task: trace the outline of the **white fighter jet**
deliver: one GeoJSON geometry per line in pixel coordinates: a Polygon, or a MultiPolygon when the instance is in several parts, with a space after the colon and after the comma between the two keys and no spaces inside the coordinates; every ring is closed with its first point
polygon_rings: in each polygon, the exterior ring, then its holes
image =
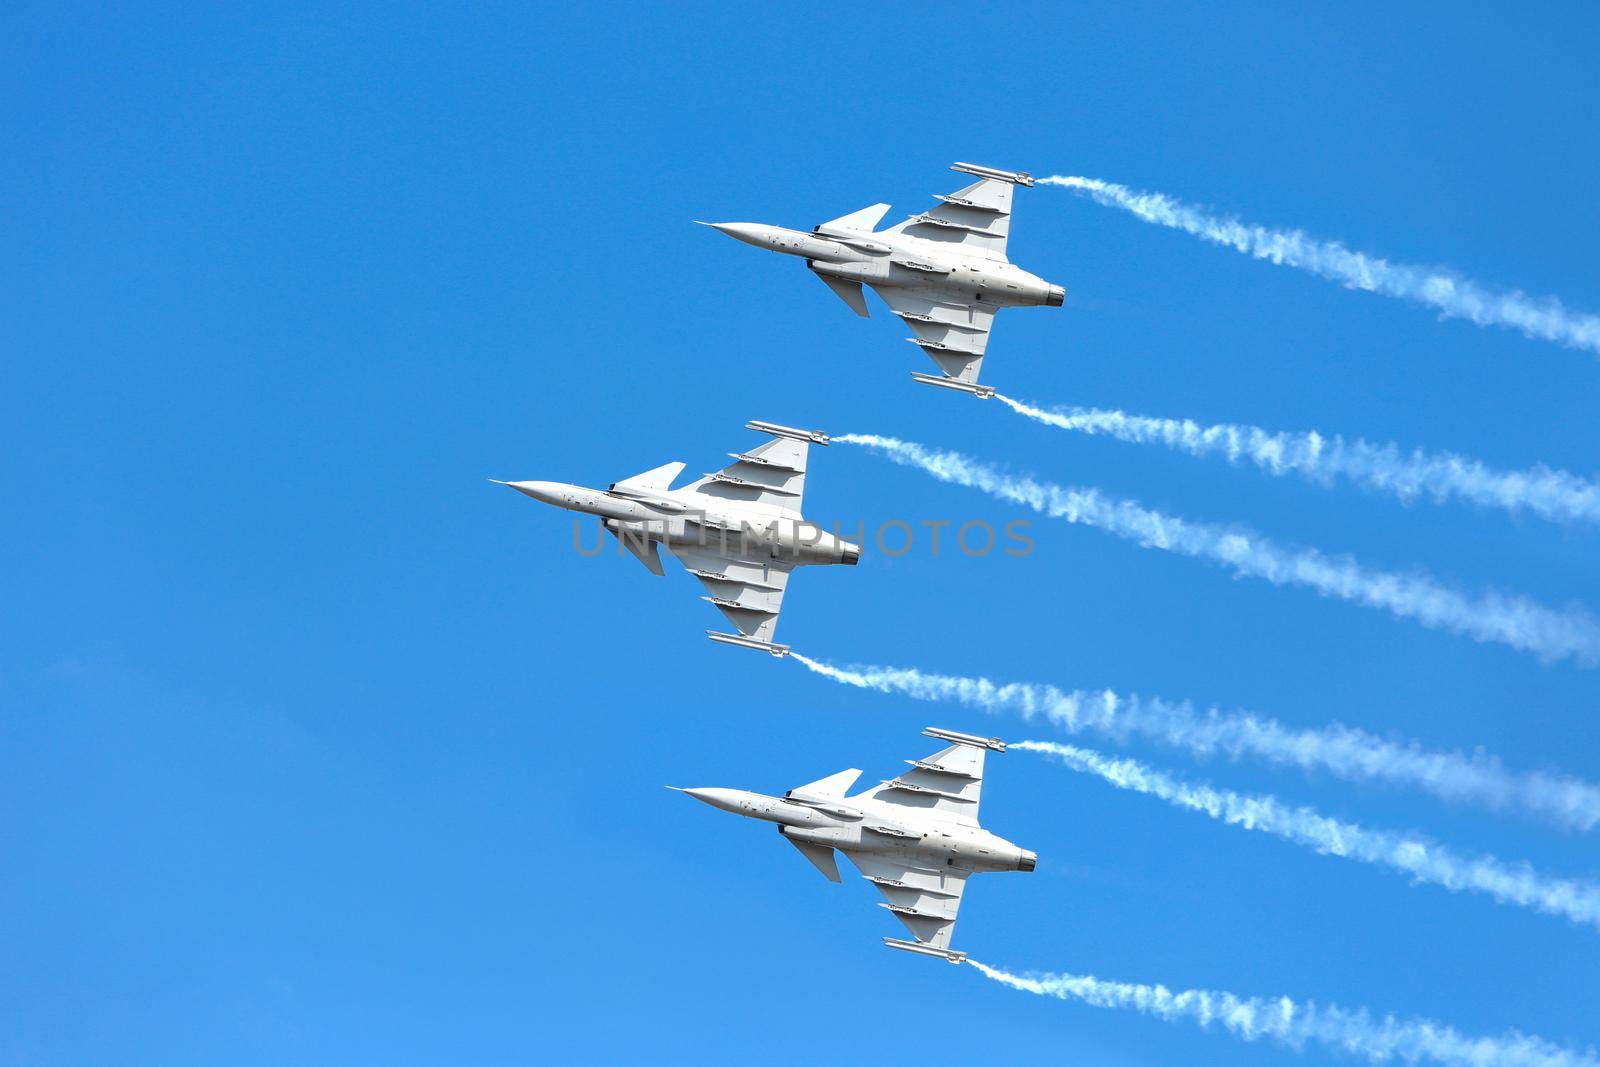
{"type": "Polygon", "coordinates": [[[869,285],[914,332],[908,340],[922,348],[940,368],[942,375],[913,373],[916,381],[990,397],[996,390],[977,382],[995,312],[1004,307],[1063,306],[1065,291],[1009,262],[1006,252],[1014,185],[1033,185],[1031,175],[958,162],[951,169],[976,176],[981,180],[938,198],[940,204],[884,230],[874,231],[891,206],[882,202],[822,224],[809,233],[756,223],[703,223],[750,245],[804,258],[809,268],[861,317],[870,315],[861,285],[869,285]]]}
{"type": "Polygon", "coordinates": [[[729,454],[735,462],[675,490],[670,487],[686,465],[675,461],[616,483],[603,491],[562,483],[538,481],[500,482],[538,501],[599,516],[603,526],[653,574],[664,574],[656,546],[663,545],[705,586],[709,594],[701,597],[716,606],[738,630],[733,634],[706,631],[714,641],[762,650],[782,658],[790,648],[772,641],[789,575],[799,565],[857,564],[862,548],[805,520],[800,513],[810,444],[828,445],[827,434],[752,420],[746,427],[771,435],[774,439],[746,452],[729,454]]]}
{"type": "Polygon", "coordinates": [[[890,947],[962,962],[967,954],[948,948],[967,877],[980,871],[1035,871],[1037,856],[979,827],[978,812],[986,751],[1005,752],[1002,741],[930,727],[923,734],[953,743],[925,759],[906,761],[912,769],[850,798],[845,795],[862,772],[852,768],[786,792],[782,798],[727,788],[692,788],[679,790],[721,810],[778,824],[779,831],[831,882],[841,881],[833,851],[841,851],[887,899],[884,904],[911,932],[915,940],[883,938],[890,947]]]}

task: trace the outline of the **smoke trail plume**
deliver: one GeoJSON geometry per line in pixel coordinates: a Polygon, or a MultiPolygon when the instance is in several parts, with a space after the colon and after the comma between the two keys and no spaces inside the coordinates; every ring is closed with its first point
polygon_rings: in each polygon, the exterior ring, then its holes
{"type": "Polygon", "coordinates": [[[1321,729],[1296,729],[1271,718],[1210,708],[1198,712],[1191,704],[1106,691],[1064,690],[1048,685],[936,674],[909,668],[858,665],[844,670],[791,651],[790,657],[815,672],[846,685],[928,701],[957,703],[993,714],[1012,711],[1028,721],[1040,716],[1070,733],[1093,731],[1120,741],[1134,735],[1207,757],[1219,752],[1230,758],[1254,757],[1270,764],[1325,771],[1345,780],[1378,782],[1412,787],[1447,801],[1469,803],[1495,810],[1516,808],[1564,828],[1588,831],[1600,823],[1600,786],[1569,776],[1546,773],[1512,773],[1490,754],[1424,750],[1416,741],[1395,742],[1338,723],[1321,729]]]}
{"type": "Polygon", "coordinates": [[[1394,869],[1422,883],[1487,895],[1499,902],[1515,905],[1600,928],[1600,884],[1542,876],[1525,863],[1507,864],[1491,856],[1463,856],[1425,837],[1372,829],[1326,817],[1307,807],[1290,808],[1272,796],[1249,796],[1185,781],[1132,760],[1107,757],[1091,750],[1051,742],[1025,741],[1009,743],[1009,749],[1044,753],[1081,772],[1094,775],[1116,787],[1161,799],[1175,806],[1199,812],[1225,824],[1261,831],[1321,853],[1394,869]]]}
{"type": "Polygon", "coordinates": [[[1050,411],[996,393],[996,398],[1018,413],[1054,427],[1141,444],[1159,444],[1199,457],[1220,455],[1235,463],[1245,459],[1275,476],[1293,473],[1324,486],[1339,477],[1368,489],[1390,493],[1408,503],[1425,494],[1439,503],[1454,498],[1515,513],[1525,509],[1546,520],[1600,522],[1600,484],[1540,465],[1525,471],[1499,471],[1474,460],[1448,453],[1428,454],[1418,450],[1406,455],[1394,444],[1377,444],[1316,433],[1273,433],[1258,427],[1226,424],[1203,426],[1191,421],[1145,417],[1112,410],[1072,407],[1050,411]]]}
{"type": "Polygon", "coordinates": [[[1124,209],[1144,221],[1176,229],[1258,259],[1296,267],[1351,288],[1416,302],[1436,309],[1443,318],[1463,318],[1476,324],[1515,328],[1528,337],[1600,353],[1600,316],[1569,310],[1555,297],[1536,298],[1515,290],[1493,290],[1447,269],[1394,263],[1383,258],[1352,251],[1339,242],[1320,241],[1298,230],[1279,230],[1244,223],[1236,219],[1216,216],[1161,194],[1137,191],[1117,184],[1084,177],[1055,176],[1038,179],[1039,183],[1063,186],[1082,192],[1101,204],[1124,209]]]}
{"type": "Polygon", "coordinates": [[[1595,1054],[1563,1048],[1541,1038],[1511,1030],[1497,1037],[1469,1037],[1442,1023],[1421,1019],[1399,1019],[1390,1014],[1376,1019],[1367,1010],[1295,1001],[1287,997],[1247,998],[1226,992],[1198,989],[1173,991],[1164,986],[1109,981],[1081,974],[1016,974],[973,960],[967,961],[988,978],[1018,990],[1099,1007],[1131,1010],[1166,1021],[1190,1021],[1207,1028],[1214,1022],[1245,1042],[1265,1038],[1298,1050],[1308,1043],[1327,1047],[1383,1064],[1397,1058],[1407,1063],[1425,1062],[1450,1067],[1596,1067],[1595,1054]]]}
{"type": "Polygon", "coordinates": [[[1382,609],[1424,625],[1534,653],[1546,661],[1571,657],[1588,666],[1600,659],[1600,624],[1580,609],[1553,610],[1525,598],[1491,592],[1472,598],[1422,575],[1368,570],[1349,557],[1329,557],[1313,549],[1283,548],[1245,529],[1190,521],[1142,507],[1133,501],[1110,498],[1093,489],[1062,487],[1004,473],[961,454],[876,435],[845,434],[833,440],[869,447],[904,465],[916,467],[940,480],[979,489],[993,496],[1069,522],[1096,527],[1143,545],[1231,566],[1235,573],[1313,589],[1322,595],[1382,609]]]}

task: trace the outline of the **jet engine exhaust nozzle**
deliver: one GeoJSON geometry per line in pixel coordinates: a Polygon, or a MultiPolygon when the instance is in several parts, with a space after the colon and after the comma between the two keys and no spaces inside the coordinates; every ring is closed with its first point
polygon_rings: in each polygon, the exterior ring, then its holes
{"type": "Polygon", "coordinates": [[[1046,306],[1053,307],[1062,307],[1064,304],[1065,292],[1064,287],[1055,285],[1049,285],[1046,300],[1046,306]]]}
{"type": "Polygon", "coordinates": [[[1022,850],[1017,869],[1022,872],[1031,872],[1035,871],[1037,863],[1037,853],[1027,850],[1022,850]]]}

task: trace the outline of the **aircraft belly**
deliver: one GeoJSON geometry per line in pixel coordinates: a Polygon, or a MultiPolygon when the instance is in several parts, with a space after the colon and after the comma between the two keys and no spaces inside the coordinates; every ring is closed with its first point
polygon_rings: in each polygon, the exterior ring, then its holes
{"type": "Polygon", "coordinates": [[[969,306],[975,304],[981,305],[984,301],[975,298],[983,291],[968,279],[959,278],[955,275],[936,275],[908,272],[889,282],[872,283],[875,288],[883,287],[914,293],[938,302],[969,306]]]}
{"type": "Polygon", "coordinates": [[[746,537],[738,528],[705,527],[678,519],[676,526],[669,525],[662,539],[668,546],[695,549],[707,549],[725,557],[752,559],[780,558],[771,551],[771,545],[759,536],[746,537]]]}
{"type": "Polygon", "coordinates": [[[752,517],[744,527],[737,520],[708,516],[706,522],[679,516],[652,520],[648,524],[652,536],[671,547],[704,548],[725,556],[757,560],[769,559],[795,566],[841,562],[842,549],[837,539],[827,531],[809,527],[803,536],[785,526],[798,520],[779,519],[776,534],[770,532],[776,520],[768,516],[752,517]]]}

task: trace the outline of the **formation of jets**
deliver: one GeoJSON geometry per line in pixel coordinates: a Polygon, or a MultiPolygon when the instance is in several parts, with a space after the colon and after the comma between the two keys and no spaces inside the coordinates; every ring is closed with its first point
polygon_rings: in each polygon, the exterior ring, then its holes
{"type": "MultiPolygon", "coordinates": [[[[735,632],[705,631],[713,641],[787,656],[790,648],[773,640],[789,576],[798,566],[858,563],[862,548],[805,519],[801,511],[810,444],[828,445],[826,433],[752,420],[746,427],[772,438],[746,451],[729,453],[733,463],[673,489],[686,464],[674,461],[599,489],[548,481],[501,482],[526,496],[564,509],[590,514],[654,575],[662,575],[661,546],[704,584],[707,600],[725,615],[735,632]]],[[[1034,183],[1028,174],[957,162],[951,169],[978,177],[926,212],[876,231],[890,205],[878,203],[804,232],[751,223],[706,223],[740,241],[805,259],[808,267],[860,316],[869,316],[863,286],[870,286],[912,330],[914,342],[935,361],[941,374],[913,373],[916,381],[990,398],[995,390],[978,382],[994,315],[1004,307],[1063,306],[1065,291],[1012,264],[1006,257],[1013,188],[1034,183]]],[[[929,727],[924,734],[950,743],[906,772],[853,796],[845,796],[862,772],[850,769],[773,797],[735,789],[695,788],[682,791],[720,809],[778,824],[779,832],[831,881],[840,881],[834,852],[842,852],[880,892],[914,939],[884,938],[890,947],[961,962],[966,956],[949,946],[966,879],[976,872],[1034,870],[1037,856],[981,828],[977,819],[986,752],[1005,752],[1002,741],[929,727]]]]}

